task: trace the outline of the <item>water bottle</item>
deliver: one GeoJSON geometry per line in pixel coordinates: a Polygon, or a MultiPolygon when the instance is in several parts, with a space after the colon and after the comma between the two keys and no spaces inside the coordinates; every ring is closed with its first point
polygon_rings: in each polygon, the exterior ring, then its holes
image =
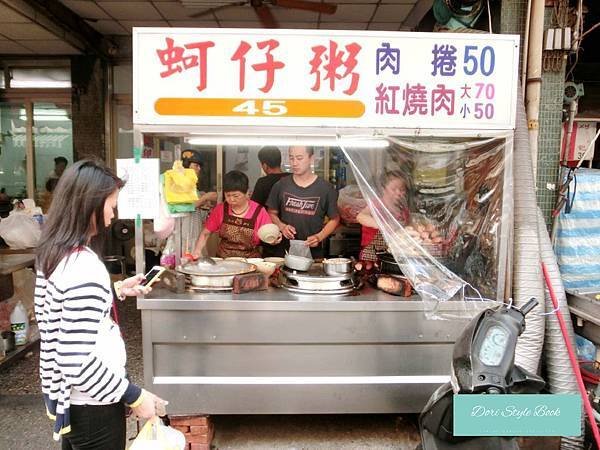
{"type": "Polygon", "coordinates": [[[20,300],[19,300],[10,316],[11,325],[11,329],[15,334],[15,345],[23,345],[27,343],[29,324],[28,317],[26,309],[20,300]]]}

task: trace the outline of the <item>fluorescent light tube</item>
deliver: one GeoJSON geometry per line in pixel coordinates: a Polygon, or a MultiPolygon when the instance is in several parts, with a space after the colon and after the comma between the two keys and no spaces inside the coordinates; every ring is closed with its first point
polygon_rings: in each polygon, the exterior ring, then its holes
{"type": "Polygon", "coordinates": [[[344,147],[349,148],[385,148],[389,146],[389,141],[383,138],[341,137],[343,138],[310,136],[250,136],[238,135],[234,136],[224,135],[204,135],[185,138],[186,142],[193,145],[212,145],[235,146],[292,146],[294,145],[344,147]]]}

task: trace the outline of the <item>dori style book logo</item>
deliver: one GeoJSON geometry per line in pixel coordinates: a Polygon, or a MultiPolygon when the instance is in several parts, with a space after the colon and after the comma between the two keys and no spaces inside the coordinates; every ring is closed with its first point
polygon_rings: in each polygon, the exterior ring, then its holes
{"type": "Polygon", "coordinates": [[[574,394],[510,394],[508,395],[454,395],[454,436],[581,436],[581,398],[574,394]]]}

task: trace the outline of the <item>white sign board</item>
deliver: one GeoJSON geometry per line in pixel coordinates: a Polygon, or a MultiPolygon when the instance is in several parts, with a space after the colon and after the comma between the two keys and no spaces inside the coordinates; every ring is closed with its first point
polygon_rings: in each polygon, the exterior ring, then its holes
{"type": "Polygon", "coordinates": [[[133,28],[134,79],[134,124],[303,126],[462,129],[514,129],[518,78],[518,36],[510,35],[300,30],[133,28]]]}
{"type": "Polygon", "coordinates": [[[125,181],[125,186],[119,191],[118,206],[118,215],[120,219],[135,219],[139,213],[141,219],[153,219],[158,216],[159,208],[159,159],[141,158],[137,164],[133,158],[131,159],[116,159],[117,176],[125,181]]]}

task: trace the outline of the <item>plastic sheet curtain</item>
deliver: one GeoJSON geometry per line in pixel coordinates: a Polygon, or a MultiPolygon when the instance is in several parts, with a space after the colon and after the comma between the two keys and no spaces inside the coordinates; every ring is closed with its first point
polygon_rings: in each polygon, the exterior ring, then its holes
{"type": "Polygon", "coordinates": [[[506,139],[427,138],[423,137],[400,138],[388,137],[388,148],[343,148],[371,215],[384,238],[387,248],[422,299],[429,304],[428,312],[442,317],[440,303],[453,300],[479,301],[483,299],[498,300],[499,286],[503,292],[504,277],[499,276],[499,267],[506,267],[507,251],[501,251],[501,238],[509,241],[512,224],[512,196],[504,193],[510,193],[512,177],[509,150],[506,139]]]}

